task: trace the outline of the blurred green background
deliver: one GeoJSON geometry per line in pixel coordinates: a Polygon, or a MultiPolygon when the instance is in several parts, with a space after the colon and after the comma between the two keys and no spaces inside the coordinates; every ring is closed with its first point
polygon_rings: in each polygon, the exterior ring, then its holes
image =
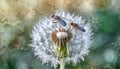
{"type": "Polygon", "coordinates": [[[120,69],[120,26],[120,0],[72,0],[24,0],[0,0],[0,69],[55,69],[50,66],[50,64],[42,64],[40,60],[35,57],[32,50],[29,46],[31,42],[31,38],[29,36],[31,32],[33,27],[38,21],[46,16],[47,18],[57,10],[59,9],[63,9],[67,11],[76,15],[80,15],[88,19],[87,20],[87,21],[92,23],[92,26],[94,34],[93,39],[94,37],[94,42],[91,47],[89,55],[86,56],[84,61],[79,62],[77,65],[69,64],[66,65],[65,69],[120,69]]]}

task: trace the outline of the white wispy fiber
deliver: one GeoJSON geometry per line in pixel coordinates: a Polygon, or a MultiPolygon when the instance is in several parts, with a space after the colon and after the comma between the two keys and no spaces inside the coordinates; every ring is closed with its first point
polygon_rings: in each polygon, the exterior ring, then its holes
{"type": "MultiPolygon", "coordinates": [[[[39,21],[32,31],[32,33],[30,35],[32,39],[32,41],[30,45],[31,46],[33,51],[34,51],[35,56],[37,56],[42,62],[43,63],[47,63],[51,62],[51,67],[52,65],[55,69],[59,63],[60,65],[60,61],[59,59],[55,57],[56,47],[56,46],[53,41],[52,42],[51,35],[52,31],[59,28],[58,24],[56,23],[52,23],[51,19],[48,17],[49,18],[44,18],[44,19],[39,21]]],[[[81,60],[79,59],[84,60],[84,56],[88,55],[88,54],[90,50],[88,49],[92,46],[90,46],[92,43],[92,35],[93,35],[91,27],[91,23],[87,23],[86,24],[85,19],[84,19],[80,16],[79,15],[77,16],[74,15],[64,11],[58,11],[54,14],[59,16],[61,17],[68,23],[70,21],[74,22],[75,23],[76,23],[82,27],[87,31],[85,32],[81,32],[80,30],[76,30],[72,28],[71,29],[72,36],[73,36],[68,44],[69,54],[70,54],[69,56],[71,57],[66,57],[64,58],[64,62],[66,63],[73,62],[71,63],[75,64],[81,60]]],[[[66,29],[70,27],[68,25],[64,27],[62,27],[66,29]]]]}

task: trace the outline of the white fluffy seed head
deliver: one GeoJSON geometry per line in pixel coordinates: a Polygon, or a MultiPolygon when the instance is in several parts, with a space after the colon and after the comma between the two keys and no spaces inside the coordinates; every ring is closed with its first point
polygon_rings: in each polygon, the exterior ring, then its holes
{"type": "MultiPolygon", "coordinates": [[[[70,19],[70,21],[71,21],[78,24],[78,25],[82,25],[80,26],[85,28],[86,32],[81,32],[77,30],[73,29],[70,29],[68,33],[68,30],[69,26],[62,27],[66,30],[63,31],[61,30],[60,32],[59,29],[60,27],[53,23],[51,21],[49,18],[45,18],[44,20],[40,20],[40,21],[34,28],[31,34],[32,42],[30,45],[33,49],[36,56],[38,56],[38,57],[42,62],[43,63],[48,63],[50,62],[52,67],[53,65],[55,69],[59,63],[60,65],[60,61],[57,57],[56,58],[54,54],[56,54],[56,46],[54,42],[51,42],[54,40],[51,40],[51,36],[47,36],[52,34],[49,33],[56,31],[54,32],[56,33],[53,33],[56,38],[61,38],[69,37],[69,33],[73,34],[72,35],[72,37],[68,43],[68,46],[70,57],[64,57],[65,59],[65,63],[73,62],[71,63],[75,64],[80,61],[78,59],[84,60],[84,56],[88,55],[89,51],[89,47],[90,48],[93,41],[92,39],[92,35],[93,35],[91,27],[91,23],[86,23],[85,19],[82,18],[82,16],[76,16],[73,14],[68,13],[64,11],[58,11],[54,14],[64,18],[66,18],[65,21],[67,21],[67,19],[70,19]]],[[[56,41],[58,39],[55,39],[55,40],[56,41]]]]}
{"type": "Polygon", "coordinates": [[[59,32],[56,34],[57,38],[62,39],[66,38],[68,35],[66,32],[59,32]]]}

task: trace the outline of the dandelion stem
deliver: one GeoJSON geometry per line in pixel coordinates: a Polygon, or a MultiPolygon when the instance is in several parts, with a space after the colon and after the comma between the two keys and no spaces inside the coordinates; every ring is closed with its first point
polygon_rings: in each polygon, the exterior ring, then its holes
{"type": "Polygon", "coordinates": [[[63,59],[61,59],[60,62],[60,69],[65,69],[65,63],[63,59]]]}
{"type": "Polygon", "coordinates": [[[67,51],[67,57],[69,57],[69,53],[68,44],[66,44],[67,49],[66,47],[67,51]]]}

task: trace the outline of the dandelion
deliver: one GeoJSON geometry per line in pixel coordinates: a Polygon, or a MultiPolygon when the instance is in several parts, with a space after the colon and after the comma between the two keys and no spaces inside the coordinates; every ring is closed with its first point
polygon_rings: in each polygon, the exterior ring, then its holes
{"type": "Polygon", "coordinates": [[[39,22],[34,28],[31,33],[32,43],[30,45],[32,48],[34,52],[35,56],[37,56],[42,62],[43,63],[48,63],[50,62],[52,67],[56,68],[58,64],[60,65],[60,69],[64,69],[65,64],[71,62],[74,64],[75,64],[81,60],[84,60],[84,56],[85,56],[89,53],[89,49],[92,42],[92,32],[91,25],[90,23],[86,23],[84,19],[80,16],[76,16],[73,14],[68,13],[64,11],[58,11],[54,14],[61,17],[67,24],[66,26],[59,26],[61,25],[57,23],[53,23],[53,19],[52,21],[51,18],[44,18],[44,19],[39,21],[39,22]],[[75,29],[67,23],[71,22],[75,23],[79,25],[83,28],[86,30],[83,32],[76,28],[77,29],[75,29]]]}

